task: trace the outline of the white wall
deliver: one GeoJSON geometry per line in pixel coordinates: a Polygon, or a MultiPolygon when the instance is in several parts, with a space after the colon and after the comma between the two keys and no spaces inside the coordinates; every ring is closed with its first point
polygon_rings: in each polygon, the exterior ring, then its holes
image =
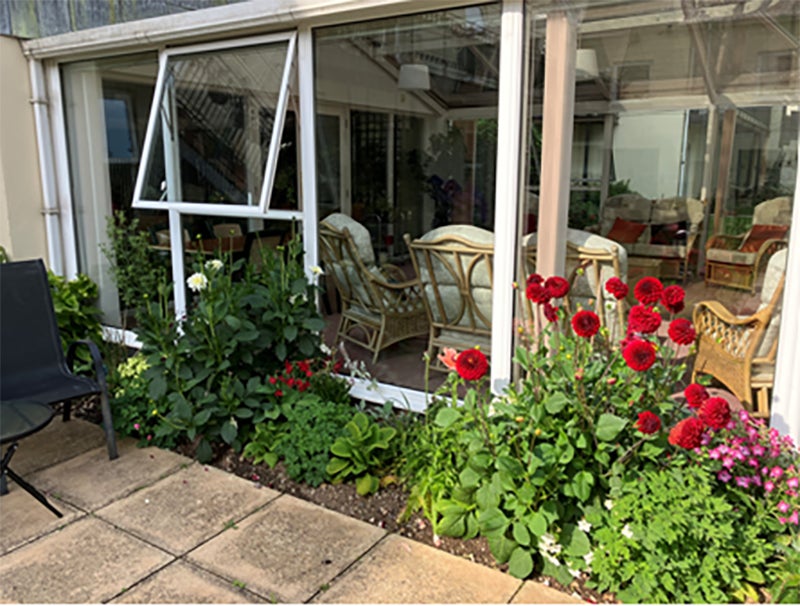
{"type": "Polygon", "coordinates": [[[681,110],[674,112],[657,112],[642,114],[620,114],[614,134],[613,143],[615,172],[617,181],[630,179],[630,188],[648,198],[653,199],[678,195],[679,177],[684,114],[681,110]]]}
{"type": "Polygon", "coordinates": [[[27,62],[22,53],[20,42],[14,38],[0,36],[0,130],[0,243],[14,260],[41,258],[47,262],[48,256],[44,221],[42,213],[43,203],[32,106],[30,100],[32,95],[29,79],[27,62]]]}

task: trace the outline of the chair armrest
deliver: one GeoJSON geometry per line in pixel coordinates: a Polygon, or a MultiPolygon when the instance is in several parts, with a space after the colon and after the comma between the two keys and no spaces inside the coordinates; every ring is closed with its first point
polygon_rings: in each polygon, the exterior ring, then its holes
{"type": "Polygon", "coordinates": [[[396,265],[388,263],[384,263],[379,267],[382,271],[388,278],[397,282],[405,282],[409,280],[406,275],[400,267],[396,265]]]}
{"type": "Polygon", "coordinates": [[[724,323],[733,326],[743,326],[761,323],[766,325],[768,318],[769,310],[763,310],[752,315],[744,317],[737,316],[733,314],[721,303],[717,301],[702,301],[696,304],[693,314],[693,322],[696,327],[701,315],[707,313],[715,317],[724,323]]]}
{"type": "Polygon", "coordinates": [[[727,250],[734,250],[738,248],[744,238],[744,234],[738,235],[728,235],[720,234],[711,237],[706,243],[706,250],[709,250],[713,248],[721,248],[727,250]]]}
{"type": "Polygon", "coordinates": [[[102,390],[105,392],[107,388],[106,371],[99,349],[93,341],[89,340],[78,340],[71,343],[68,348],[66,356],[66,360],[69,370],[73,373],[76,350],[79,346],[83,345],[88,347],[92,361],[96,379],[102,390]]]}

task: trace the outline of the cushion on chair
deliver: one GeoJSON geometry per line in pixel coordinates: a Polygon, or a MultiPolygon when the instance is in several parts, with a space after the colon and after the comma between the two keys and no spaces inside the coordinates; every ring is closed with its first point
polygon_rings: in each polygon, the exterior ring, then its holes
{"type": "Polygon", "coordinates": [[[763,225],[767,224],[774,225],[790,225],[792,216],[792,203],[790,197],[786,196],[764,201],[758,204],[754,208],[752,225],[763,225]]]}
{"type": "Polygon", "coordinates": [[[618,217],[617,216],[611,229],[605,237],[611,240],[622,243],[633,243],[637,241],[647,227],[646,224],[627,221],[618,217]]]}
{"type": "MultiPolygon", "coordinates": [[[[767,264],[761,296],[761,303],[758,309],[761,310],[769,304],[782,276],[785,272],[787,257],[788,253],[785,248],[772,256],[767,264]]],[[[778,301],[764,335],[761,343],[756,353],[756,357],[765,357],[768,353],[774,342],[778,337],[781,315],[782,301],[778,301]]]]}
{"type": "Polygon", "coordinates": [[[706,250],[706,257],[708,260],[731,264],[744,265],[754,265],[757,253],[753,252],[742,252],[734,250],[729,250],[714,248],[706,250]]]}
{"type": "Polygon", "coordinates": [[[685,244],[687,233],[687,221],[677,221],[679,222],[651,225],[651,235],[650,244],[661,245],[685,244]]]}
{"type": "Polygon", "coordinates": [[[337,230],[341,231],[346,228],[349,232],[359,256],[365,265],[369,267],[375,264],[375,256],[369,231],[360,223],[356,221],[349,216],[342,213],[333,213],[325,218],[322,222],[337,230]]]}
{"type": "Polygon", "coordinates": [[[772,239],[783,239],[786,235],[789,229],[788,225],[753,225],[746,239],[741,245],[739,249],[742,252],[757,252],[766,241],[772,239]]]}

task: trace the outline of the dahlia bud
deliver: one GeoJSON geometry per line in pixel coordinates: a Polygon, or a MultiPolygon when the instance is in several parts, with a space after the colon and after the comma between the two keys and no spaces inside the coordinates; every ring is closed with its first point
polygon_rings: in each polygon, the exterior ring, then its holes
{"type": "Polygon", "coordinates": [[[523,423],[524,421],[524,417],[522,416],[517,416],[515,419],[516,422],[519,423],[523,423]]]}
{"type": "Polygon", "coordinates": [[[575,372],[574,377],[576,381],[582,381],[584,377],[584,371],[581,367],[581,369],[579,369],[575,372]]]}
{"type": "Polygon", "coordinates": [[[611,377],[606,380],[607,385],[612,386],[617,383],[617,378],[615,377],[611,377]]]}
{"type": "Polygon", "coordinates": [[[540,436],[542,432],[540,428],[536,428],[534,431],[534,435],[538,437],[539,436],[540,436]]]}

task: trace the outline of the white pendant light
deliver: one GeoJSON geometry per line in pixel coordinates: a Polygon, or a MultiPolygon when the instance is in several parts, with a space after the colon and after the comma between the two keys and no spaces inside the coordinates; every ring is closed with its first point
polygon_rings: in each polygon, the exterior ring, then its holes
{"type": "Polygon", "coordinates": [[[430,75],[429,68],[426,64],[412,63],[400,65],[398,80],[398,88],[405,90],[430,90],[430,75]]]}
{"type": "Polygon", "coordinates": [[[598,77],[599,73],[596,50],[592,49],[578,49],[577,52],[575,66],[576,80],[590,80],[598,77]]]}

